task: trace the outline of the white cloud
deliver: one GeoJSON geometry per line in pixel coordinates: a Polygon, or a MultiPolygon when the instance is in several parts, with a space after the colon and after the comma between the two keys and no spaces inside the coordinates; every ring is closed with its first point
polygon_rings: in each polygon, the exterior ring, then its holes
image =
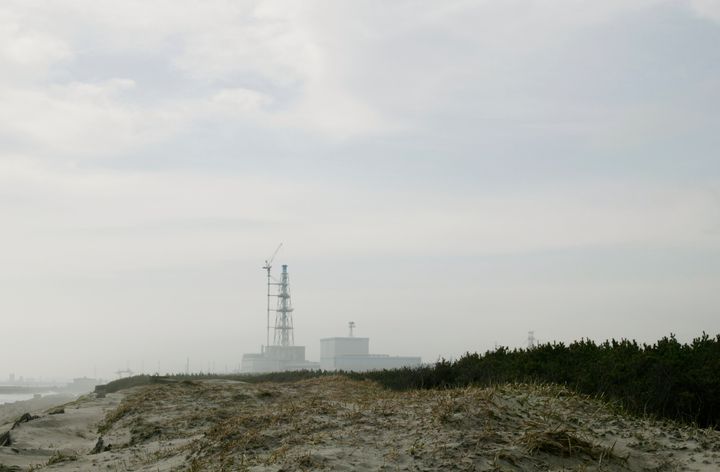
{"type": "Polygon", "coordinates": [[[65,61],[72,57],[72,52],[70,46],[60,38],[49,33],[33,25],[26,25],[22,16],[5,7],[0,7],[0,65],[2,69],[0,76],[0,83],[21,79],[26,80],[34,76],[44,77],[49,67],[59,62],[65,61]]]}
{"type": "Polygon", "coordinates": [[[113,79],[99,83],[71,83],[41,88],[24,88],[16,87],[0,89],[0,130],[24,143],[23,147],[35,150],[44,155],[51,154],[79,157],[85,155],[115,155],[170,135],[178,129],[184,118],[180,109],[158,109],[135,105],[122,94],[134,88],[134,82],[129,79],[113,79]]]}
{"type": "MultiPolygon", "coordinates": [[[[81,55],[86,51],[104,51],[108,53],[137,53],[151,51],[168,53],[167,58],[189,80],[225,83],[248,77],[285,90],[273,113],[276,119],[270,122],[328,135],[350,136],[381,131],[391,127],[390,120],[362,97],[348,89],[342,77],[348,73],[332,48],[337,27],[331,23],[347,23],[348,19],[342,12],[321,3],[308,3],[301,8],[285,2],[236,2],[214,1],[196,5],[161,2],[89,2],[79,0],[49,6],[45,12],[37,3],[16,4],[15,8],[26,13],[21,20],[16,18],[15,28],[42,22],[51,16],[75,25],[73,29],[50,26],[49,30],[72,43],[72,53],[81,55]],[[94,35],[91,45],[85,45],[89,35],[94,35]]],[[[209,99],[228,99],[227,91],[217,90],[209,99]]],[[[221,87],[226,88],[247,89],[240,80],[240,87],[221,87]]],[[[201,101],[193,105],[201,107],[201,101]]]]}
{"type": "MultiPolygon", "coordinates": [[[[206,101],[228,103],[233,99],[239,110],[267,108],[271,96],[273,107],[253,116],[261,126],[301,129],[325,137],[343,138],[404,131],[417,126],[420,119],[464,100],[449,84],[483,83],[473,96],[489,117],[506,113],[503,107],[522,97],[512,96],[518,89],[536,93],[535,84],[522,82],[529,68],[546,67],[532,62],[533,51],[572,40],[575,33],[611,21],[613,17],[664,3],[660,0],[590,2],[577,0],[546,2],[519,0],[505,2],[483,1],[338,3],[317,1],[298,3],[271,0],[243,1],[214,0],[198,3],[161,0],[150,2],[131,0],[124,2],[79,0],[51,3],[30,0],[10,3],[5,18],[4,56],[35,63],[46,73],[48,68],[90,52],[98,56],[151,54],[177,69],[180,78],[207,90],[206,101]],[[251,96],[244,89],[261,95],[251,96]]],[[[186,120],[207,119],[211,111],[200,98],[190,102],[175,97],[140,109],[133,118],[109,117],[107,125],[130,131],[133,141],[139,130],[155,128],[142,119],[152,115],[167,120],[182,108],[186,120]]],[[[695,1],[699,11],[714,11],[711,2],[695,1]]],[[[220,107],[215,109],[225,119],[227,110],[220,107]]],[[[72,65],[66,66],[64,74],[72,76],[72,65]]],[[[118,113],[127,117],[128,108],[118,113]]],[[[25,97],[22,86],[17,95],[25,97]]],[[[80,98],[78,108],[86,106],[80,98]]]]}
{"type": "Polygon", "coordinates": [[[691,5],[694,11],[700,16],[704,18],[710,19],[717,22],[720,22],[720,3],[716,0],[691,0],[691,5]]]}
{"type": "Polygon", "coordinates": [[[0,248],[5,270],[19,273],[51,271],[109,271],[225,259],[229,257],[248,257],[281,234],[290,235],[295,257],[373,255],[424,257],[514,253],[623,245],[658,247],[719,248],[715,231],[720,223],[718,195],[707,188],[607,182],[580,187],[572,185],[504,196],[467,197],[429,194],[420,189],[413,192],[342,185],[329,182],[297,182],[280,178],[176,172],[168,173],[138,172],[130,173],[88,171],[62,166],[49,166],[32,159],[18,157],[0,160],[0,211],[3,215],[4,245],[0,248]]]}
{"type": "Polygon", "coordinates": [[[230,89],[222,89],[212,97],[211,101],[223,107],[229,108],[234,111],[246,112],[259,110],[266,106],[271,104],[274,100],[270,96],[254,90],[243,88],[232,88],[230,89]]]}

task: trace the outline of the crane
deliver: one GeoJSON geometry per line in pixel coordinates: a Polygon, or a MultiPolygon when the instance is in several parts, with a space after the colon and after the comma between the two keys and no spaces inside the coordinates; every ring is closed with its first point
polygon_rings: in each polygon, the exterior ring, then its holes
{"type": "Polygon", "coordinates": [[[276,249],[272,255],[269,259],[270,260],[265,260],[265,266],[261,267],[266,270],[267,270],[269,276],[272,265],[271,265],[275,257],[284,243],[281,242],[276,249]]]}
{"type": "Polygon", "coordinates": [[[276,249],[272,255],[269,259],[265,260],[265,265],[261,268],[267,271],[267,282],[268,286],[267,299],[267,324],[266,349],[269,345],[270,323],[270,299],[271,295],[270,291],[271,283],[271,273],[272,263],[275,257],[283,245],[282,241],[276,249]]]}

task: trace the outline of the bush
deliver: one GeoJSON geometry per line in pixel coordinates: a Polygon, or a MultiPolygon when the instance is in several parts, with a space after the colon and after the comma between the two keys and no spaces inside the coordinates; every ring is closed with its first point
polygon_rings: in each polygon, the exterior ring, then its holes
{"type": "Polygon", "coordinates": [[[400,390],[411,389],[461,387],[471,385],[487,385],[509,382],[548,382],[565,385],[581,393],[604,396],[616,401],[632,412],[694,423],[704,427],[718,427],[720,423],[720,334],[713,339],[704,333],[689,344],[680,344],[673,335],[663,338],[653,345],[639,345],[631,340],[607,341],[601,344],[585,339],[574,342],[567,346],[562,343],[546,343],[531,349],[508,349],[503,347],[483,354],[468,353],[452,363],[442,359],[433,366],[348,374],[353,378],[374,380],[389,388],[400,390]]]}

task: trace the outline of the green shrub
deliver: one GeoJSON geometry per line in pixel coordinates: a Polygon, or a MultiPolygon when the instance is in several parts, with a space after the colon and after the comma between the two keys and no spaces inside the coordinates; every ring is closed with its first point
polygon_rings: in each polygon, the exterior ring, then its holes
{"type": "Polygon", "coordinates": [[[586,338],[566,346],[562,343],[546,343],[531,349],[508,349],[503,347],[481,354],[469,352],[454,362],[440,360],[433,366],[348,374],[353,378],[374,380],[389,388],[401,390],[408,389],[461,387],[471,385],[488,385],[507,382],[548,382],[565,385],[581,393],[604,396],[619,402],[627,409],[637,413],[695,423],[703,427],[718,427],[720,423],[720,334],[713,339],[704,333],[689,344],[680,344],[673,335],[663,338],[653,345],[639,345],[631,340],[606,341],[600,345],[586,338]]]}

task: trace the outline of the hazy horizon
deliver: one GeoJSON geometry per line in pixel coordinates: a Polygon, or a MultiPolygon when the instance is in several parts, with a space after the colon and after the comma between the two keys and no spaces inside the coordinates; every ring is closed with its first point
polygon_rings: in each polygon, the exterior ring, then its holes
{"type": "Polygon", "coordinates": [[[0,377],[112,377],[117,369],[182,372],[189,356],[192,371],[236,369],[244,352],[258,352],[265,339],[265,260],[282,241],[275,268],[288,263],[294,307],[295,340],[316,361],[321,337],[346,335],[349,320],[357,323],[356,335],[370,337],[371,353],[422,356],[425,363],[500,346],[523,347],[530,329],[540,341],[627,338],[649,343],[674,332],[682,342],[720,329],[720,3],[706,0],[581,1],[577,0],[292,2],[212,0],[195,4],[169,1],[9,0],[0,5],[0,305],[3,344],[0,377]]]}

